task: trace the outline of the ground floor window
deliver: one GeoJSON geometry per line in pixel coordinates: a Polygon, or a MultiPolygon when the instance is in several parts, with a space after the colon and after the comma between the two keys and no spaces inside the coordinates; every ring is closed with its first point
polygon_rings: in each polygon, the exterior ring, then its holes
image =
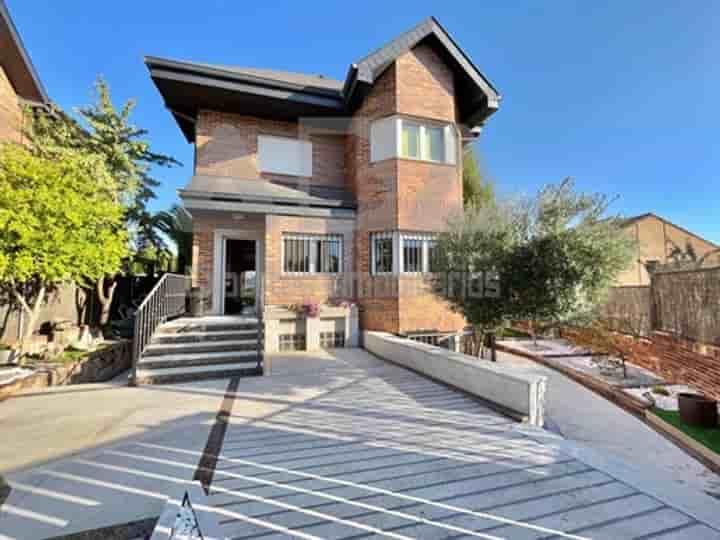
{"type": "Polygon", "coordinates": [[[342,272],[343,244],[341,235],[320,235],[284,234],[282,239],[283,247],[283,272],[297,274],[332,274],[342,272]]]}
{"type": "Polygon", "coordinates": [[[278,336],[279,340],[278,347],[279,351],[304,351],[306,348],[306,340],[304,334],[282,334],[278,336]]]}
{"type": "Polygon", "coordinates": [[[345,332],[320,332],[320,347],[324,349],[342,348],[345,347],[345,332]]]}
{"type": "Polygon", "coordinates": [[[387,232],[371,233],[371,273],[378,275],[396,273],[425,273],[435,271],[436,235],[431,233],[387,232]]]}

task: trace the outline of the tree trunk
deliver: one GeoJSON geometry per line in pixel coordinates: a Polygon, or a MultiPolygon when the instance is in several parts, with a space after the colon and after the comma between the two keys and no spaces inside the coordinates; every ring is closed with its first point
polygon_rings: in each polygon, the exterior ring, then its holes
{"type": "Polygon", "coordinates": [[[78,285],[76,285],[75,296],[75,304],[77,316],[77,323],[79,327],[86,323],[86,310],[88,306],[88,302],[90,297],[90,291],[87,291],[78,285]]]}
{"type": "Polygon", "coordinates": [[[42,286],[39,291],[32,306],[30,306],[24,297],[20,293],[16,292],[15,295],[24,312],[28,317],[21,338],[20,347],[20,351],[24,353],[26,349],[27,341],[32,335],[39,316],[40,308],[45,299],[46,287],[42,286]]]}
{"type": "Polygon", "coordinates": [[[115,289],[117,285],[117,281],[113,280],[106,294],[105,287],[105,276],[98,279],[96,285],[98,298],[101,305],[101,311],[99,321],[99,325],[103,327],[108,324],[109,321],[110,311],[115,289]]]}

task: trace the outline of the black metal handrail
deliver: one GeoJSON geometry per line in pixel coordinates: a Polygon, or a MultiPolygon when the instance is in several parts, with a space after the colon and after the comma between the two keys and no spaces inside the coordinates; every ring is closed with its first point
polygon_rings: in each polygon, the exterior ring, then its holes
{"type": "Polygon", "coordinates": [[[135,382],[137,365],[142,354],[159,326],[169,319],[186,313],[186,301],[187,293],[190,287],[190,276],[167,273],[160,279],[140,305],[135,314],[132,355],[132,374],[131,381],[135,382]]]}

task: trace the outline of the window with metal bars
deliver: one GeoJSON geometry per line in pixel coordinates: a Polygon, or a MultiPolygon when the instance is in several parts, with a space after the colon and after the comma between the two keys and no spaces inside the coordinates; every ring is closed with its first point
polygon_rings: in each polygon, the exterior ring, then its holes
{"type": "Polygon", "coordinates": [[[302,351],[306,349],[306,340],[304,334],[282,334],[278,336],[279,340],[279,347],[278,347],[280,351],[302,351]]]}
{"type": "Polygon", "coordinates": [[[372,253],[372,269],[374,274],[384,274],[393,272],[393,247],[394,241],[392,233],[375,233],[371,235],[372,253]]]}
{"type": "Polygon", "coordinates": [[[424,273],[437,271],[436,256],[436,245],[435,234],[429,233],[380,232],[371,234],[371,270],[373,274],[408,273],[424,273]]]}
{"type": "Polygon", "coordinates": [[[407,273],[417,273],[423,271],[423,240],[419,238],[410,238],[402,238],[403,250],[403,271],[407,273]]]}
{"type": "Polygon", "coordinates": [[[320,347],[324,349],[342,348],[345,347],[345,332],[320,332],[320,347]]]}
{"type": "Polygon", "coordinates": [[[283,237],[283,273],[338,273],[342,271],[342,257],[343,249],[341,235],[313,235],[287,234],[283,237]]]}

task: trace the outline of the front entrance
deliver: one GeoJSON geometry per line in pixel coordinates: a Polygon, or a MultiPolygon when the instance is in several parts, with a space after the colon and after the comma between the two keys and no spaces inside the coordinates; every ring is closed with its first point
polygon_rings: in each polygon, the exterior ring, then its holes
{"type": "Polygon", "coordinates": [[[252,240],[225,238],[224,275],[224,295],[222,306],[226,315],[255,314],[257,270],[256,261],[256,242],[252,240]]]}
{"type": "Polygon", "coordinates": [[[244,238],[242,233],[217,231],[215,241],[213,297],[213,312],[218,315],[255,315],[258,309],[259,295],[259,277],[262,265],[258,264],[261,256],[259,248],[260,241],[244,238]]]}

